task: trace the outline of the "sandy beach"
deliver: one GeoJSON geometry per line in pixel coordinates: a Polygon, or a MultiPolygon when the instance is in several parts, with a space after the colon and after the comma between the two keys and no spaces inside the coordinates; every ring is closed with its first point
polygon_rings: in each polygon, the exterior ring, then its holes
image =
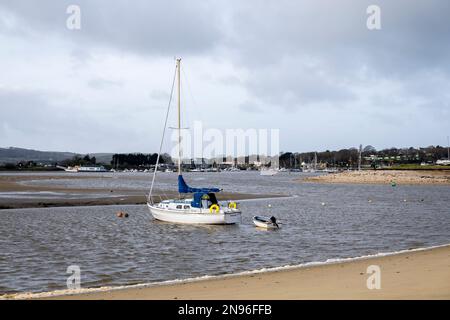
{"type": "Polygon", "coordinates": [[[363,171],[347,171],[325,175],[305,178],[298,181],[318,182],[323,183],[348,183],[371,184],[390,184],[394,182],[397,184],[424,184],[431,185],[429,184],[442,185],[450,185],[450,170],[381,170],[367,170],[363,171]]]}
{"type": "MultiPolygon", "coordinates": [[[[73,295],[54,296],[50,299],[366,299],[450,299],[450,245],[435,248],[422,250],[412,250],[392,255],[364,258],[336,263],[324,264],[316,266],[302,267],[284,270],[216,278],[183,283],[114,290],[73,295]],[[367,282],[369,275],[366,270],[371,265],[380,266],[380,289],[368,289],[367,282]]],[[[28,297],[23,295],[17,297],[24,298],[28,297]]]]}
{"type": "MultiPolygon", "coordinates": [[[[102,205],[120,205],[145,204],[147,201],[146,195],[149,190],[91,188],[87,189],[75,188],[69,188],[57,186],[35,185],[29,185],[25,182],[32,180],[82,179],[91,179],[94,177],[73,174],[65,175],[25,175],[8,175],[0,176],[0,192],[50,192],[71,193],[81,195],[78,197],[63,197],[59,199],[55,198],[48,199],[44,198],[24,198],[4,197],[0,198],[0,209],[34,208],[43,207],[91,206],[102,205]],[[89,195],[89,197],[83,197],[83,195],[89,195]]],[[[240,193],[222,192],[217,194],[217,200],[236,200],[279,197],[285,195],[273,194],[250,194],[240,193]]],[[[178,196],[178,192],[171,190],[162,190],[154,189],[154,200],[159,201],[160,197],[174,197],[178,196]]],[[[111,177],[98,175],[98,179],[111,179],[111,177]]],[[[136,176],[135,179],[142,179],[142,177],[136,176]]]]}

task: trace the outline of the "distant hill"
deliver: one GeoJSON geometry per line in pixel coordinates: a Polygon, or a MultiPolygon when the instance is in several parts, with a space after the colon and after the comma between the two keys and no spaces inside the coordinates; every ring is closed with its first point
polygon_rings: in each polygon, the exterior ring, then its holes
{"type": "MultiPolygon", "coordinates": [[[[68,159],[72,159],[76,155],[81,155],[76,153],[70,152],[41,151],[14,147],[10,147],[8,148],[0,148],[0,163],[16,163],[22,161],[32,161],[46,163],[50,163],[59,162],[68,159]]],[[[113,153],[94,153],[89,156],[95,156],[98,162],[106,163],[110,163],[113,153]]]]}

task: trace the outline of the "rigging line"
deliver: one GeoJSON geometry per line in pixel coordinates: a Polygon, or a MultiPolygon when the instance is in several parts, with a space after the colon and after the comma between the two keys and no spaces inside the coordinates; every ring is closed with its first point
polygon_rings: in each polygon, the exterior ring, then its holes
{"type": "Polygon", "coordinates": [[[174,75],[172,85],[170,96],[165,119],[164,127],[163,131],[159,150],[153,176],[151,186],[147,200],[151,203],[153,203],[152,196],[152,194],[154,183],[156,176],[158,168],[160,157],[162,150],[165,134],[169,115],[170,107],[173,95],[175,83],[177,68],[176,66],[175,68],[174,75]]]}

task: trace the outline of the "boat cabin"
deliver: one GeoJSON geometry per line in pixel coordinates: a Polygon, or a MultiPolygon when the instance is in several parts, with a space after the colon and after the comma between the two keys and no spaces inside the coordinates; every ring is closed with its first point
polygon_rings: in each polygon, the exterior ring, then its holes
{"type": "Polygon", "coordinates": [[[158,207],[166,209],[187,210],[194,208],[199,209],[209,209],[213,205],[218,203],[215,193],[195,193],[193,198],[184,199],[164,200],[159,203],[158,207]]]}
{"type": "Polygon", "coordinates": [[[207,193],[197,192],[199,193],[194,193],[194,197],[192,201],[192,207],[199,208],[209,209],[211,206],[218,203],[215,193],[207,193]]]}

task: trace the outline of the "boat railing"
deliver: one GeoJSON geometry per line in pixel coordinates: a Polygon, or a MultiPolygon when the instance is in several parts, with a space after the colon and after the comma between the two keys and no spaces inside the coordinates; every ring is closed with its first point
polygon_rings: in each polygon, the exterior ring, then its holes
{"type": "Polygon", "coordinates": [[[152,204],[159,203],[165,200],[169,200],[171,198],[167,195],[163,194],[164,195],[152,195],[149,200],[150,203],[152,204]],[[155,200],[156,197],[156,202],[155,200]],[[158,200],[159,198],[159,202],[158,200]]]}

